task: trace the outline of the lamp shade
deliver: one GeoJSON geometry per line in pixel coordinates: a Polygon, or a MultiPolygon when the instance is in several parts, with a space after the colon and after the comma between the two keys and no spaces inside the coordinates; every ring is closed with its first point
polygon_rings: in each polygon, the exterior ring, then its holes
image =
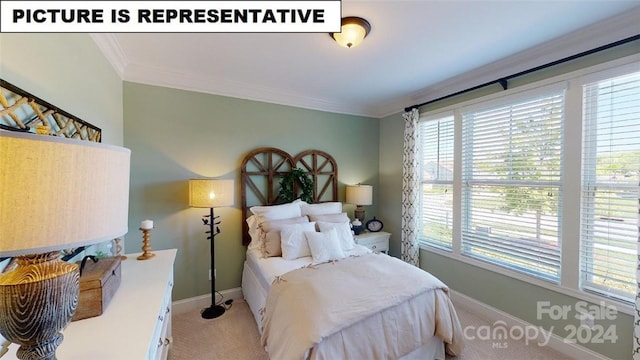
{"type": "Polygon", "coordinates": [[[341,46],[351,48],[359,45],[372,29],[368,21],[359,17],[344,17],[341,22],[341,32],[337,33],[332,33],[331,35],[336,42],[341,46]]]}
{"type": "Polygon", "coordinates": [[[115,146],[92,142],[58,137],[0,130],[0,256],[16,256],[54,251],[88,245],[111,240],[128,232],[129,175],[130,171],[130,150],[115,146]]]}
{"type": "Polygon", "coordinates": [[[346,187],[346,202],[350,204],[361,205],[371,205],[373,197],[372,196],[372,185],[365,185],[359,184],[357,185],[351,185],[346,187]]]}
{"type": "Polygon", "coordinates": [[[193,207],[210,208],[229,206],[234,206],[234,180],[218,179],[191,179],[189,182],[189,206],[193,207]]]}

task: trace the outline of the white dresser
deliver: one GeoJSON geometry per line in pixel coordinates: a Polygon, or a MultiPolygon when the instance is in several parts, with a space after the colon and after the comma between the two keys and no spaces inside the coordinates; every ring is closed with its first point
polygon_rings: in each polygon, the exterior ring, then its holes
{"type": "MultiPolygon", "coordinates": [[[[177,249],[154,251],[156,256],[148,260],[140,261],[135,258],[140,254],[127,254],[128,259],[123,261],[121,267],[121,285],[101,316],[71,322],[63,332],[64,340],[57,350],[56,357],[62,360],[122,360],[126,359],[137,360],[150,360],[167,359],[171,341],[171,296],[173,284],[173,267],[177,249]]],[[[9,348],[9,352],[0,359],[17,359],[15,355],[18,345],[12,344],[9,348]]]]}

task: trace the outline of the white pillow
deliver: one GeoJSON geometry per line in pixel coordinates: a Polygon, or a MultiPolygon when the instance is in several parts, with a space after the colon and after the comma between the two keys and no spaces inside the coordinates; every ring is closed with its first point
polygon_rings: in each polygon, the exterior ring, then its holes
{"type": "Polygon", "coordinates": [[[326,232],[334,229],[336,233],[342,250],[346,251],[351,250],[355,247],[355,244],[349,221],[337,223],[318,221],[317,224],[318,227],[321,232],[326,232]]]}
{"type": "Polygon", "coordinates": [[[323,203],[309,204],[304,202],[300,205],[301,207],[302,215],[315,215],[334,214],[338,214],[342,212],[342,202],[327,202],[323,203]]]}
{"type": "Polygon", "coordinates": [[[282,226],[282,225],[298,223],[304,223],[309,222],[308,217],[304,216],[289,218],[285,219],[271,220],[262,220],[258,226],[259,230],[265,233],[269,232],[273,230],[279,230],[282,226]]]}
{"type": "Polygon", "coordinates": [[[282,225],[280,232],[281,238],[281,242],[282,258],[286,260],[293,260],[301,257],[310,256],[311,254],[307,241],[304,235],[304,232],[315,232],[315,222],[310,222],[308,223],[294,224],[282,225]]]}
{"type": "Polygon", "coordinates": [[[282,256],[281,247],[281,234],[280,230],[284,225],[300,223],[309,223],[309,219],[305,216],[295,218],[266,221],[262,221],[259,226],[260,238],[262,242],[262,246],[260,248],[264,257],[282,256]]]}
{"type": "Polygon", "coordinates": [[[344,258],[345,255],[342,249],[334,227],[330,230],[325,232],[305,232],[304,234],[308,243],[314,263],[321,263],[333,260],[338,260],[344,258]]]}
{"type": "Polygon", "coordinates": [[[308,216],[311,222],[312,221],[316,221],[335,222],[339,222],[350,221],[349,217],[347,216],[346,212],[342,212],[344,213],[331,214],[309,215],[308,216]]]}
{"type": "Polygon", "coordinates": [[[260,206],[254,206],[250,208],[251,213],[259,216],[266,220],[275,220],[293,218],[302,216],[300,204],[303,201],[297,200],[290,203],[280,205],[260,206]]]}

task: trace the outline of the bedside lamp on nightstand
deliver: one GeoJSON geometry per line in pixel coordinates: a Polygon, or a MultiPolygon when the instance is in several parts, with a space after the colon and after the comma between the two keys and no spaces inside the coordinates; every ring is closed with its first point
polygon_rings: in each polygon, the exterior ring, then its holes
{"type": "Polygon", "coordinates": [[[353,204],[357,205],[354,211],[354,217],[361,221],[360,222],[364,223],[365,215],[365,211],[363,205],[371,205],[373,197],[372,196],[372,185],[367,185],[360,184],[356,185],[350,185],[346,187],[346,203],[353,204]]]}

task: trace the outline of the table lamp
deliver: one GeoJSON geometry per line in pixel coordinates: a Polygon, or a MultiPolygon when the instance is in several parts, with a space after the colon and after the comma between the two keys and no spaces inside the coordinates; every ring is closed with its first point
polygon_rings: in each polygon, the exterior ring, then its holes
{"type": "Polygon", "coordinates": [[[211,239],[210,252],[210,268],[214,273],[211,282],[211,294],[212,298],[211,306],[202,310],[201,316],[206,319],[216,318],[224,314],[226,310],[222,305],[216,303],[215,298],[215,248],[214,237],[221,232],[218,227],[221,221],[215,221],[220,216],[214,216],[214,208],[219,207],[234,206],[234,184],[233,180],[216,179],[191,179],[189,182],[189,205],[192,207],[207,208],[211,209],[209,215],[203,216],[202,221],[210,229],[205,232],[211,235],[206,239],[211,239]]]}
{"type": "Polygon", "coordinates": [[[346,188],[346,203],[353,204],[357,205],[354,211],[354,217],[364,224],[365,215],[365,211],[363,205],[371,205],[373,197],[372,196],[372,186],[370,185],[356,184],[358,185],[348,185],[346,188]]]}
{"type": "Polygon", "coordinates": [[[60,250],[95,244],[111,240],[126,233],[128,224],[129,167],[130,151],[124,148],[92,142],[51,136],[0,130],[0,257],[14,257],[16,265],[10,264],[0,276],[0,334],[9,341],[21,345],[17,352],[18,359],[35,359],[54,360],[56,349],[63,339],[62,332],[75,312],[79,297],[79,266],[60,260],[60,250]]]}

